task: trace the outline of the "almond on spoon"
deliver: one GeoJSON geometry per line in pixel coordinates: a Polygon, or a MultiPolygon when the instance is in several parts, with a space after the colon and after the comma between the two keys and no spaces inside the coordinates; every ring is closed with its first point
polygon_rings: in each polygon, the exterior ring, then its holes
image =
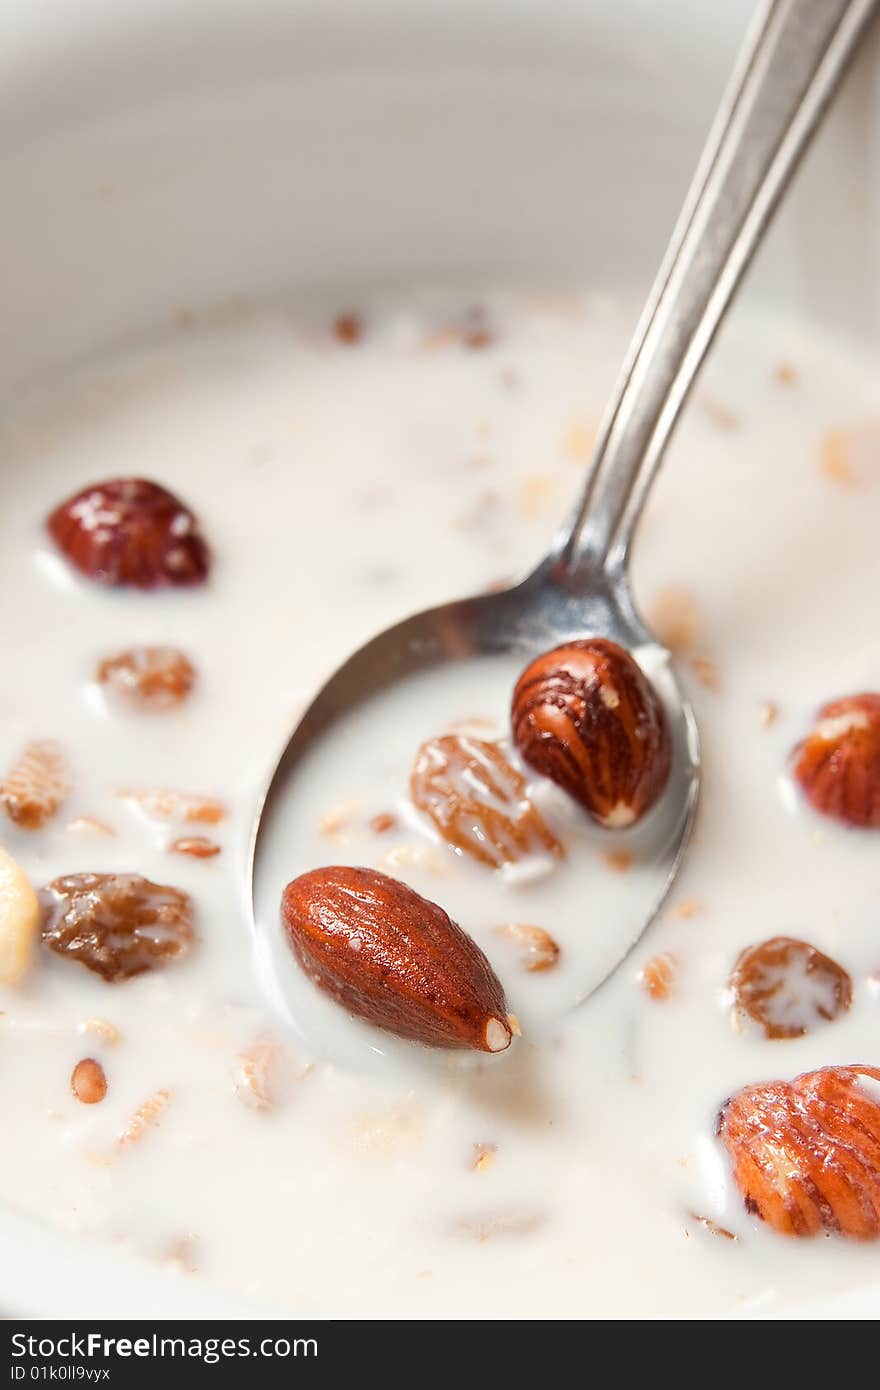
{"type": "Polygon", "coordinates": [[[282,896],[281,916],[297,961],[314,983],[351,1013],[388,1032],[423,1045],[444,1048],[469,1048],[494,1054],[509,1047],[513,1034],[502,987],[483,952],[440,907],[397,880],[372,869],[335,866],[306,872],[288,884],[282,896]]]}

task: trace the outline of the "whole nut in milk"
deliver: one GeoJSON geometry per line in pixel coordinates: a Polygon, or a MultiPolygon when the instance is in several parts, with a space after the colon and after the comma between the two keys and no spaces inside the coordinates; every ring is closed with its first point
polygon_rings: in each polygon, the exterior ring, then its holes
{"type": "Polygon", "coordinates": [[[656,693],[633,658],[619,644],[599,638],[569,642],[540,656],[523,671],[515,687],[511,712],[513,736],[520,755],[531,768],[555,782],[603,826],[620,829],[634,824],[657,802],[666,784],[670,766],[670,738],[664,713],[656,693]]]}
{"type": "Polygon", "coordinates": [[[795,1236],[837,1233],[861,1240],[880,1238],[880,1068],[860,1065],[827,1067],[798,1076],[792,1082],[778,1081],[744,1087],[723,1106],[718,1116],[717,1133],[731,1160],[734,1178],[748,1212],[760,1218],[781,1234],[795,1236]]]}
{"type": "Polygon", "coordinates": [[[794,752],[794,775],[807,799],[818,812],[851,826],[880,829],[880,694],[864,693],[832,701],[821,708],[815,728],[794,752]]]}
{"type": "Polygon", "coordinates": [[[401,882],[372,869],[336,866],[306,872],[288,884],[282,898],[282,917],[293,951],[304,971],[323,990],[353,1014],[390,1033],[429,1046],[499,1052],[509,1047],[512,1035],[503,989],[482,951],[442,909],[401,882]]]}
{"type": "Polygon", "coordinates": [[[140,589],[201,584],[207,577],[211,557],[194,515],[172,492],[154,482],[138,478],[119,478],[95,484],[68,498],[53,511],[46,522],[49,533],[70,564],[89,579],[107,586],[133,586],[140,589]]]}

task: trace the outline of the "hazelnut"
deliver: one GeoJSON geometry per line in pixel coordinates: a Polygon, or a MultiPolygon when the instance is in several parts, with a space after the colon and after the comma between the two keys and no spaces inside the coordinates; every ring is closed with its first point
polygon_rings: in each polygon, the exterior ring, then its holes
{"type": "Polygon", "coordinates": [[[866,828],[880,828],[880,693],[863,693],[832,701],[821,708],[814,730],[794,751],[794,776],[807,799],[818,812],[848,825],[866,828]]]}
{"type": "Polygon", "coordinates": [[[730,1159],[734,1178],[747,1211],[782,1235],[800,1237],[837,1233],[859,1241],[880,1239],[880,1069],[864,1065],[827,1067],[800,1075],[791,1082],[773,1081],[744,1087],[721,1107],[716,1126],[717,1134],[730,1159]]]}
{"type": "Polygon", "coordinates": [[[659,698],[633,658],[623,648],[606,638],[574,641],[541,655],[524,670],[515,687],[511,713],[514,742],[522,758],[533,769],[558,784],[598,822],[608,828],[628,827],[644,816],[658,800],[666,784],[671,758],[668,726],[659,698]]]}

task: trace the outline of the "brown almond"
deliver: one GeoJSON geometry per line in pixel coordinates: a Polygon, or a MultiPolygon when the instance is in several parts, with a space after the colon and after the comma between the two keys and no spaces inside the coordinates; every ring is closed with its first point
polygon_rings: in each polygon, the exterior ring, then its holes
{"type": "Polygon", "coordinates": [[[297,960],[314,983],[351,1013],[384,1030],[428,1046],[499,1052],[509,1047],[512,1036],[503,989],[482,951],[438,905],[424,898],[400,881],[371,869],[335,865],[305,873],[288,884],[282,898],[282,920],[297,960]]]}

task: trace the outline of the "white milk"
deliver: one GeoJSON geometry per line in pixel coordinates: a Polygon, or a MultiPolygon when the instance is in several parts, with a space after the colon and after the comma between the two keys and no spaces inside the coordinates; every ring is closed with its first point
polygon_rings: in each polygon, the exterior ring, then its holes
{"type": "Polygon", "coordinates": [[[473,351],[444,329],[471,301],[427,294],[365,306],[365,338],[351,347],[333,340],[327,313],[266,312],[177,330],[165,341],[80,371],[7,411],[0,438],[6,502],[0,572],[3,593],[0,761],[6,767],[27,738],[61,738],[74,768],[76,788],[55,822],[38,833],[0,826],[3,841],[38,886],[62,872],[129,870],[188,890],[196,904],[199,941],[182,964],[115,986],[44,951],[24,985],[0,991],[5,1140],[0,1149],[0,1194],[49,1222],[303,1313],[363,1316],[717,1315],[845,1288],[875,1275],[878,1251],[835,1240],[785,1241],[745,1215],[713,1132],[717,1107],[737,1086],[833,1063],[880,1062],[875,836],[840,829],[800,807],[784,777],[787,754],[825,699],[880,685],[875,573],[880,496],[877,366],[789,324],[739,315],[728,327],[672,450],[637,541],[635,584],[645,610],[671,585],[695,601],[696,635],[679,668],[699,718],[706,768],[701,810],[685,870],[659,918],[612,979],[578,1010],[584,955],[639,897],[639,864],[623,875],[604,862],[605,840],[551,795],[547,815],[567,839],[566,863],[526,884],[457,860],[405,806],[409,767],[420,740],[460,719],[490,719],[503,734],[515,665],[447,673],[415,700],[404,690],[304,766],[284,823],[274,824],[258,949],[248,919],[245,876],[247,834],[263,778],[290,727],[321,681],[362,639],[407,612],[523,572],[539,557],[581,483],[592,434],[632,319],[604,296],[496,295],[483,299],[495,340],[473,351]],[[279,934],[273,899],[285,880],[309,866],[337,862],[381,865],[441,903],[491,954],[524,1034],[503,1057],[451,1061],[354,1024],[301,980],[279,934]],[[196,510],[216,555],[210,585],[184,594],[105,592],[73,577],[41,531],[49,509],[88,481],[139,474],[170,485],[196,510]],[[854,980],[851,1013],[795,1041],[732,1028],[725,982],[742,946],[781,933],[804,937],[843,964],[854,980]],[[199,669],[198,691],[182,709],[154,716],[111,711],[90,679],[100,658],[147,641],[181,645],[199,669]],[[165,787],[222,797],[230,807],[219,858],[196,862],[166,850],[185,827],[146,819],[115,794],[121,787],[165,787]],[[553,971],[528,975],[498,924],[542,924],[563,947],[553,971]],[[70,1095],[70,1070],[83,1055],[101,1059],[110,1085],[105,1101],[87,1108],[70,1095]],[[638,972],[661,951],[679,961],[670,998],[650,999],[638,972]],[[130,1116],[158,1090],[171,1099],[137,1144],[115,1146],[130,1116]],[[248,1105],[242,1053],[257,1046],[256,1068],[272,1057],[268,1107],[248,1105]],[[823,436],[838,428],[856,476],[821,469],[823,436]],[[114,1045],[79,1029],[97,1016],[121,1031],[114,1045]],[[402,826],[378,836],[367,824],[375,812],[395,811],[402,826]],[[112,837],[68,828],[81,815],[107,821],[112,837]],[[736,1232],[734,1243],[705,1228],[700,1215],[736,1232]],[[765,728],[760,706],[770,700],[779,716],[765,728]]]}

